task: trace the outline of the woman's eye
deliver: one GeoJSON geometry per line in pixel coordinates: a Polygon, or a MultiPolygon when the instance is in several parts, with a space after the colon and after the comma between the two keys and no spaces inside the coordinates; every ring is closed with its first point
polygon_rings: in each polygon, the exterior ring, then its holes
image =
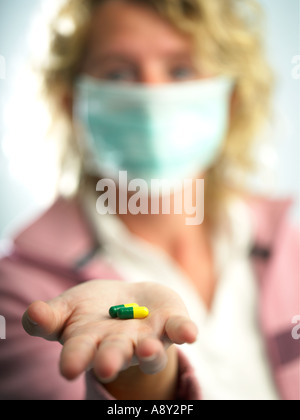
{"type": "Polygon", "coordinates": [[[176,67],[171,70],[171,77],[176,80],[181,80],[192,79],[196,77],[196,75],[195,71],[192,67],[184,66],[179,66],[181,67],[176,67]]]}
{"type": "Polygon", "coordinates": [[[106,73],[104,78],[107,80],[114,81],[131,81],[135,80],[136,74],[135,76],[135,72],[131,69],[124,69],[122,70],[116,70],[110,71],[106,73]]]}

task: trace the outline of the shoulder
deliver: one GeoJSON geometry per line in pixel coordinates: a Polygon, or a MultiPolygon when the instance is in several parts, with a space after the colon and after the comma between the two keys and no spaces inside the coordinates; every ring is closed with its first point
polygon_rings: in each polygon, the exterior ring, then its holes
{"type": "MultiPolygon", "coordinates": [[[[298,294],[294,292],[299,288],[299,266],[300,244],[300,236],[299,227],[294,225],[291,221],[289,212],[293,204],[293,199],[273,199],[257,197],[251,197],[247,202],[251,213],[254,229],[254,248],[257,252],[253,254],[255,265],[258,271],[260,280],[269,279],[263,283],[268,284],[274,288],[273,295],[276,289],[281,296],[291,303],[298,294]],[[287,298],[288,292],[291,295],[287,298]],[[288,280],[289,287],[286,286],[288,280]]],[[[298,307],[296,301],[294,307],[298,307]]]]}
{"type": "Polygon", "coordinates": [[[245,201],[249,210],[253,228],[255,240],[257,244],[266,246],[271,245],[277,242],[288,241],[295,244],[299,241],[299,227],[292,223],[290,216],[290,211],[294,203],[293,198],[273,198],[257,196],[247,196],[245,201]]]}
{"type": "Polygon", "coordinates": [[[1,304],[1,296],[13,296],[14,301],[19,300],[32,302],[36,300],[48,300],[60,294],[65,290],[74,286],[80,282],[97,278],[117,278],[121,277],[100,256],[101,245],[93,230],[80,200],[76,197],[72,199],[59,198],[38,217],[26,226],[11,239],[9,246],[0,256],[0,306],[1,304]]]}
{"type": "Polygon", "coordinates": [[[94,242],[77,200],[68,200],[60,198],[34,220],[17,233],[14,237],[10,238],[3,250],[0,257],[0,293],[2,297],[14,296],[14,299],[31,302],[35,299],[48,299],[53,295],[60,294],[65,288],[74,285],[74,279],[67,275],[78,259],[82,257],[94,242]]]}
{"type": "Polygon", "coordinates": [[[28,261],[45,262],[49,265],[62,266],[68,266],[72,264],[86,252],[94,243],[94,238],[81,205],[77,198],[67,199],[59,197],[54,203],[37,217],[25,226],[11,238],[9,238],[9,245],[2,254],[2,260],[13,255],[28,261]]]}

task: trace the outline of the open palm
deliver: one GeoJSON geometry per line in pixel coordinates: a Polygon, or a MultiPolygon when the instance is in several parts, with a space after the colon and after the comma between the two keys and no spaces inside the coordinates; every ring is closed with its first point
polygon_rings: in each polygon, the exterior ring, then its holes
{"type": "Polygon", "coordinates": [[[168,288],[155,283],[130,283],[115,281],[94,280],[87,282],[68,290],[58,297],[46,303],[41,301],[35,302],[28,308],[23,317],[23,327],[30,335],[42,337],[48,340],[58,340],[63,346],[60,365],[63,376],[72,380],[92,366],[97,377],[104,382],[110,382],[123,370],[131,365],[132,360],[136,360],[139,364],[142,371],[146,373],[157,373],[165,367],[167,356],[165,343],[174,343],[178,344],[191,343],[196,340],[197,330],[195,325],[190,319],[184,304],[181,299],[175,292],[168,288]],[[149,316],[144,320],[132,319],[128,320],[112,319],[108,313],[110,306],[135,302],[142,306],[147,306],[150,312],[149,316]]]}

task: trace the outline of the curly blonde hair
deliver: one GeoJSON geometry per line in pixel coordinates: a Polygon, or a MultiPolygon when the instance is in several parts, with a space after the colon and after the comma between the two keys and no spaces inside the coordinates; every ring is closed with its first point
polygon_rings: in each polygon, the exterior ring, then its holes
{"type": "MultiPolygon", "coordinates": [[[[123,0],[154,8],[160,16],[165,18],[184,34],[188,34],[195,45],[197,54],[205,64],[208,70],[235,77],[236,82],[233,100],[231,123],[223,152],[220,158],[208,172],[206,179],[206,213],[213,217],[233,188],[228,181],[228,172],[240,174],[239,179],[253,169],[256,163],[252,161],[251,149],[258,129],[269,114],[273,81],[272,72],[266,60],[262,39],[261,10],[255,0],[123,0]]],[[[89,177],[84,171],[79,151],[74,140],[72,120],[62,105],[62,98],[72,90],[84,52],[94,9],[103,3],[112,0],[63,0],[53,17],[49,26],[49,42],[44,61],[39,67],[44,97],[50,106],[54,129],[58,129],[56,135],[61,153],[60,158],[61,176],[70,169],[76,179],[77,192],[89,181],[89,177]]],[[[238,191],[243,192],[242,183],[238,191]]]]}

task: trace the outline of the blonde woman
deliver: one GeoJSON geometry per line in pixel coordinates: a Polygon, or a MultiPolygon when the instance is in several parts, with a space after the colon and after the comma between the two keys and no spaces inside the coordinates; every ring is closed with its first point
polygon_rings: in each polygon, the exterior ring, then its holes
{"type": "Polygon", "coordinates": [[[292,320],[298,311],[298,241],[296,232],[287,225],[286,218],[289,202],[250,197],[242,184],[253,165],[251,154],[254,137],[269,112],[272,75],[264,59],[258,23],[259,11],[255,2],[230,0],[64,0],[51,24],[47,59],[40,69],[46,98],[50,106],[61,155],[61,173],[71,175],[78,185],[73,195],[60,194],[49,210],[15,237],[10,253],[2,258],[0,265],[0,309],[7,322],[7,340],[0,343],[0,396],[4,399],[153,399],[295,399],[299,397],[299,345],[292,337],[292,320]],[[140,189],[151,187],[151,180],[166,179],[169,185],[179,181],[169,197],[172,205],[189,190],[192,206],[169,207],[170,211],[150,212],[155,198],[162,206],[163,194],[140,194],[122,181],[124,173],[128,182],[140,181],[140,189]],[[114,319],[108,313],[110,307],[132,302],[148,307],[150,314],[146,319],[114,319]],[[202,206],[204,197],[198,183],[201,178],[205,182],[204,223],[187,223],[191,208],[202,206]],[[148,211],[141,211],[141,202],[148,205],[148,211]],[[188,189],[182,180],[190,180],[188,189]]]}

